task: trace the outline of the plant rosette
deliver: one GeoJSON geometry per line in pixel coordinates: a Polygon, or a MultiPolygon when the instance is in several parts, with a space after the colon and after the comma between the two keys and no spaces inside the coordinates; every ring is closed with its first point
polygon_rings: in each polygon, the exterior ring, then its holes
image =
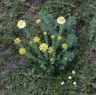
{"type": "Polygon", "coordinates": [[[53,15],[42,12],[44,13],[39,13],[39,18],[35,23],[40,25],[38,26],[40,29],[40,34],[37,34],[39,33],[35,31],[38,31],[35,26],[33,26],[30,28],[34,31],[27,31],[31,29],[26,29],[26,22],[22,20],[18,21],[17,25],[19,29],[23,29],[23,27],[26,31],[26,37],[28,37],[29,43],[31,42],[32,44],[29,44],[25,45],[21,43],[21,39],[17,38],[14,40],[16,44],[20,43],[20,46],[19,53],[24,56],[24,55],[28,58],[34,61],[39,63],[39,67],[40,67],[44,70],[48,70],[46,69],[50,68],[50,70],[56,67],[57,68],[63,70],[64,70],[67,65],[67,64],[71,63],[74,59],[77,53],[76,46],[78,44],[77,39],[78,39],[76,35],[76,30],[71,27],[75,27],[77,25],[73,23],[69,23],[72,18],[73,22],[76,22],[76,21],[73,16],[68,18],[67,18],[63,16],[58,17],[57,20],[54,21],[52,16],[53,15]],[[56,29],[58,26],[56,23],[57,23],[59,24],[59,27],[56,31],[56,29]],[[75,47],[72,49],[70,49],[70,45],[71,46],[75,47]],[[73,29],[73,31],[71,34],[69,30],[71,30],[73,29]],[[72,28],[70,29],[68,28],[72,28]],[[45,14],[47,15],[44,15],[45,14]],[[48,26],[45,26],[46,25],[48,26]],[[25,48],[22,48],[23,47],[25,48]]]}

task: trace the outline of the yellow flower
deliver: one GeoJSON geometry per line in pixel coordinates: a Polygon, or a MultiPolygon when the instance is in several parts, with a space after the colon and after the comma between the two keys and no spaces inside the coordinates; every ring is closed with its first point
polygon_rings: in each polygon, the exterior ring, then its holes
{"type": "Polygon", "coordinates": [[[61,38],[63,37],[59,35],[57,38],[59,40],[63,39],[61,38]]]}
{"type": "Polygon", "coordinates": [[[40,40],[41,39],[37,36],[35,36],[33,40],[35,42],[33,43],[38,43],[40,40]]]}
{"type": "Polygon", "coordinates": [[[41,22],[41,20],[39,19],[38,20],[37,18],[36,23],[38,26],[41,22]]]}
{"type": "Polygon", "coordinates": [[[48,53],[52,53],[53,51],[53,47],[49,47],[48,49],[48,53]]]}
{"type": "Polygon", "coordinates": [[[20,48],[19,50],[19,54],[22,55],[24,55],[26,53],[26,49],[24,48],[20,48]]]}
{"type": "Polygon", "coordinates": [[[63,43],[62,46],[63,49],[67,49],[68,47],[69,46],[65,43],[63,43]]]}
{"type": "Polygon", "coordinates": [[[21,39],[19,38],[15,38],[14,41],[15,44],[19,44],[21,41],[21,39]]]}
{"type": "Polygon", "coordinates": [[[47,35],[47,32],[43,32],[43,35],[47,35]]]}
{"type": "Polygon", "coordinates": [[[19,20],[17,24],[17,27],[20,29],[22,29],[26,27],[26,22],[23,20],[19,20]]]}
{"type": "Polygon", "coordinates": [[[64,24],[66,21],[66,19],[62,16],[61,16],[57,18],[57,23],[60,24],[64,24]]]}
{"type": "Polygon", "coordinates": [[[39,49],[43,52],[47,50],[48,49],[48,45],[46,43],[42,43],[41,45],[40,43],[39,49]]]}
{"type": "Polygon", "coordinates": [[[51,39],[54,39],[55,37],[55,35],[51,35],[51,39]]]}

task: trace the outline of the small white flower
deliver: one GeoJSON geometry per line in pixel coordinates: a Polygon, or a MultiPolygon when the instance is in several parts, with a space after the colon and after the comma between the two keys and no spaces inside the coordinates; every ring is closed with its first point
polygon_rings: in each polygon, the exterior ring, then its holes
{"type": "Polygon", "coordinates": [[[57,23],[63,25],[66,21],[66,19],[62,16],[61,16],[57,18],[57,23]]]}
{"type": "Polygon", "coordinates": [[[26,27],[26,22],[23,20],[19,20],[17,24],[17,27],[20,29],[22,29],[26,27]]]}
{"type": "Polygon", "coordinates": [[[77,86],[77,84],[75,80],[73,83],[74,86],[77,86]]]}
{"type": "Polygon", "coordinates": [[[72,70],[72,74],[74,75],[76,73],[75,70],[72,70]]]}
{"type": "Polygon", "coordinates": [[[61,85],[64,85],[66,83],[63,81],[62,80],[61,85]]]}
{"type": "Polygon", "coordinates": [[[69,76],[68,79],[72,79],[72,76],[69,76]]]}

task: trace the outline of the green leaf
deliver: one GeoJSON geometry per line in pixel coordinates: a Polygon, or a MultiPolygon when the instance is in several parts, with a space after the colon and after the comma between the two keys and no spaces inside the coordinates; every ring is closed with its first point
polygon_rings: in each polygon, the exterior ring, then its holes
{"type": "Polygon", "coordinates": [[[75,45],[73,44],[77,43],[77,38],[75,34],[68,34],[67,37],[67,42],[69,46],[71,45],[75,45]]]}
{"type": "Polygon", "coordinates": [[[43,30],[44,31],[48,32],[49,34],[53,32],[54,30],[55,24],[54,23],[53,16],[50,14],[45,10],[42,10],[39,12],[39,16],[41,20],[41,27],[43,30]]]}
{"type": "Polygon", "coordinates": [[[43,62],[42,62],[41,66],[40,64],[41,69],[45,71],[47,68],[43,62]]]}
{"type": "Polygon", "coordinates": [[[69,17],[66,22],[65,25],[66,30],[67,29],[69,33],[75,33],[76,32],[75,28],[76,30],[76,17],[74,16],[69,16],[69,17]]]}

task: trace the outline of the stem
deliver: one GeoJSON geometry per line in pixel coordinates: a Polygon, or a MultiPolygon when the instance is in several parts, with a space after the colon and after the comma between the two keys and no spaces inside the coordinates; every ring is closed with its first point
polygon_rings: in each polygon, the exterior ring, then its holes
{"type": "MultiPolygon", "coordinates": [[[[45,41],[48,46],[49,46],[48,40],[48,36],[46,35],[44,35],[45,41]]],[[[48,53],[46,52],[44,53],[46,58],[48,58],[48,53]]]]}
{"type": "Polygon", "coordinates": [[[31,35],[27,28],[25,28],[24,31],[27,35],[26,36],[30,39],[33,37],[31,35]]]}
{"type": "Polygon", "coordinates": [[[31,78],[29,77],[37,79],[38,78],[51,79],[52,79],[55,80],[53,79],[57,80],[61,80],[61,78],[49,77],[49,76],[37,75],[32,75],[34,74],[30,75],[29,75],[25,73],[17,73],[20,75],[24,75],[29,79],[31,78]]]}
{"type": "Polygon", "coordinates": [[[67,50],[63,49],[62,53],[61,51],[60,54],[56,57],[59,59],[62,54],[67,50]]]}
{"type": "MultiPolygon", "coordinates": [[[[61,36],[63,31],[62,32],[63,27],[64,26],[60,25],[60,29],[58,35],[59,36],[61,36]]],[[[58,40],[55,47],[57,48],[58,45],[60,41],[58,40]]]]}
{"type": "Polygon", "coordinates": [[[59,35],[62,35],[63,30],[62,32],[63,27],[64,26],[60,25],[59,35]]]}
{"type": "Polygon", "coordinates": [[[36,47],[38,51],[38,57],[41,57],[44,61],[44,58],[41,53],[37,45],[36,46],[36,47]]]}

